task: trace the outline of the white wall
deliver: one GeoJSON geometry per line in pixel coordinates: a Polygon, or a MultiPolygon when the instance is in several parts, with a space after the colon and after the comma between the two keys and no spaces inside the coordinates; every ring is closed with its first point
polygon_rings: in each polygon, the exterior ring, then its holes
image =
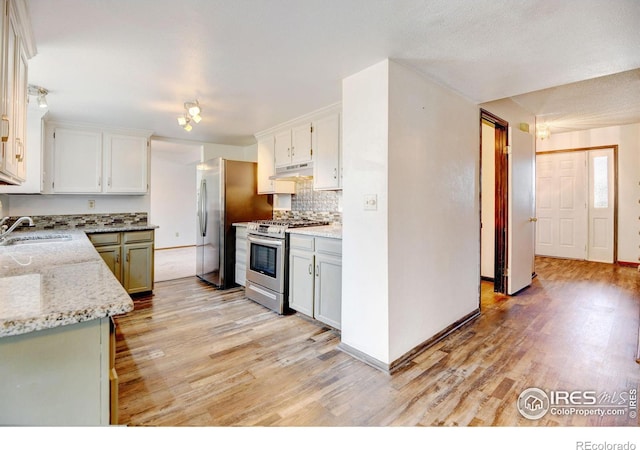
{"type": "Polygon", "coordinates": [[[151,184],[149,221],[159,227],[155,234],[155,249],[196,245],[196,202],[197,192],[196,169],[202,155],[202,145],[170,143],[151,140],[151,163],[150,170],[151,184]]]}
{"type": "Polygon", "coordinates": [[[582,148],[599,146],[618,145],[618,260],[623,262],[638,263],[640,256],[640,219],[640,123],[621,126],[606,127],[582,131],[552,134],[547,140],[537,140],[537,151],[543,151],[582,148]]]}
{"type": "Polygon", "coordinates": [[[343,207],[343,280],[342,343],[388,365],[479,307],[479,111],[477,106],[394,61],[384,61],[343,80],[343,150],[344,172],[343,207]],[[377,194],[377,211],[364,210],[364,197],[370,194],[377,194]]]}
{"type": "Polygon", "coordinates": [[[10,197],[7,195],[0,194],[0,218],[4,217],[9,215],[9,205],[10,197]]]}
{"type": "Polygon", "coordinates": [[[118,213],[149,212],[149,195],[141,195],[137,196],[125,195],[120,196],[108,195],[10,195],[9,215],[13,216],[28,215],[51,215],[84,214],[118,213]],[[88,205],[90,199],[95,201],[95,208],[90,209],[88,205]]]}
{"type": "Polygon", "coordinates": [[[210,143],[205,143],[203,146],[203,161],[217,157],[221,157],[232,160],[257,162],[257,144],[245,147],[210,143]]]}
{"type": "Polygon", "coordinates": [[[394,360],[479,308],[479,125],[479,107],[459,95],[428,80],[416,72],[395,62],[390,62],[388,176],[389,180],[389,294],[390,328],[390,361],[394,360]]]}
{"type": "Polygon", "coordinates": [[[343,80],[342,114],[343,126],[343,219],[342,330],[341,339],[343,343],[384,363],[390,362],[389,345],[388,223],[387,175],[388,171],[388,107],[389,61],[384,61],[343,80]],[[377,195],[377,210],[372,211],[363,209],[364,196],[370,194],[377,195]]]}

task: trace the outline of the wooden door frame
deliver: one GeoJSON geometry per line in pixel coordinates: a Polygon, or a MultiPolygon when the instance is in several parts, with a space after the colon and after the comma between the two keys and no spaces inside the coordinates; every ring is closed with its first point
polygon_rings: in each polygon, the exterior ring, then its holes
{"type": "MultiPolygon", "coordinates": [[[[480,180],[482,180],[482,120],[493,124],[495,132],[495,144],[494,148],[495,156],[495,214],[494,267],[494,292],[506,293],[506,288],[507,240],[508,212],[508,162],[506,149],[508,145],[508,122],[493,114],[481,108],[480,113],[480,180]]],[[[482,207],[482,193],[480,187],[480,215],[482,207]]]]}
{"type": "MultiPolygon", "coordinates": [[[[613,145],[595,146],[590,147],[574,148],[554,150],[549,150],[536,152],[536,157],[539,155],[560,153],[581,152],[586,152],[593,150],[604,150],[613,149],[613,174],[614,178],[612,182],[613,183],[614,199],[613,224],[613,264],[618,264],[618,257],[617,253],[618,243],[618,144],[613,145]]],[[[587,178],[590,176],[587,173],[587,178]]]]}

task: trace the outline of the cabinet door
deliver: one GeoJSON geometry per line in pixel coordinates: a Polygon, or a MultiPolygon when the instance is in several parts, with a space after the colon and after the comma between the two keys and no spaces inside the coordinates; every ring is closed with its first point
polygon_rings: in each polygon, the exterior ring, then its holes
{"type": "MultiPolygon", "coordinates": [[[[2,36],[3,44],[3,75],[2,124],[2,145],[3,163],[1,169],[4,174],[13,177],[17,177],[17,166],[19,154],[16,148],[15,105],[17,78],[17,63],[19,42],[18,29],[13,8],[9,8],[9,15],[2,18],[7,22],[5,22],[7,27],[6,34],[2,36]]],[[[2,10],[7,14],[7,8],[2,10]]]]}
{"type": "Polygon", "coordinates": [[[20,181],[26,180],[26,138],[27,86],[28,67],[27,58],[24,52],[21,44],[17,46],[16,61],[16,74],[14,91],[15,95],[14,106],[14,150],[13,155],[15,159],[15,177],[20,181]]]}
{"type": "Polygon", "coordinates": [[[314,312],[314,265],[313,267],[314,260],[313,253],[297,249],[291,249],[289,260],[289,307],[294,310],[307,315],[313,318],[314,312]]]}
{"type": "Polygon", "coordinates": [[[341,329],[341,280],[342,268],[341,257],[317,253],[315,261],[315,294],[314,315],[316,319],[325,323],[337,329],[341,329]]]}
{"type": "Polygon", "coordinates": [[[98,193],[102,191],[102,136],[100,132],[60,128],[56,128],[54,133],[53,178],[53,193],[98,193]]]}
{"type": "Polygon", "coordinates": [[[312,125],[309,123],[293,128],[292,133],[291,164],[297,164],[304,163],[312,161],[312,140],[311,136],[312,125]]]}
{"type": "Polygon", "coordinates": [[[154,276],[153,257],[153,243],[149,242],[148,243],[130,244],[123,245],[124,256],[123,279],[123,285],[126,291],[131,294],[135,293],[153,291],[154,276]]]}
{"type": "Polygon", "coordinates": [[[119,245],[112,245],[110,246],[96,247],[96,250],[100,255],[106,264],[114,275],[118,281],[122,283],[121,251],[122,247],[119,245]]]}
{"type": "Polygon", "coordinates": [[[340,178],[340,152],[341,146],[340,139],[340,115],[336,114],[315,121],[313,126],[314,174],[314,189],[338,189],[341,187],[340,178]]]}
{"type": "Polygon", "coordinates": [[[291,138],[291,130],[286,131],[282,132],[275,135],[274,151],[275,155],[275,167],[281,167],[286,166],[291,164],[291,147],[292,143],[291,138]]]}
{"type": "Polygon", "coordinates": [[[106,183],[104,191],[108,193],[124,194],[137,193],[146,194],[148,187],[148,166],[149,162],[148,143],[146,137],[105,133],[104,140],[104,175],[106,183]]]}

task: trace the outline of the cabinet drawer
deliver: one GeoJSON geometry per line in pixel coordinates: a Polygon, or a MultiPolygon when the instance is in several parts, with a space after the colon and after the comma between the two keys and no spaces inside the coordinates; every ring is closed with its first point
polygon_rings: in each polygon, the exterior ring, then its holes
{"type": "Polygon", "coordinates": [[[317,252],[322,253],[337,255],[342,255],[342,242],[340,239],[322,238],[317,238],[315,243],[317,252]]]}
{"type": "Polygon", "coordinates": [[[137,231],[127,232],[123,233],[124,237],[124,243],[131,243],[149,241],[153,241],[153,230],[145,230],[141,231],[137,231]]]}
{"type": "Polygon", "coordinates": [[[113,233],[103,233],[87,234],[90,240],[94,246],[111,245],[120,245],[120,233],[115,232],[113,233]]]}
{"type": "Polygon", "coordinates": [[[314,238],[311,236],[306,236],[300,235],[290,234],[290,248],[294,248],[303,250],[314,251],[314,238]]]}
{"type": "Polygon", "coordinates": [[[241,239],[246,239],[247,235],[247,227],[236,226],[236,238],[241,239]]]}

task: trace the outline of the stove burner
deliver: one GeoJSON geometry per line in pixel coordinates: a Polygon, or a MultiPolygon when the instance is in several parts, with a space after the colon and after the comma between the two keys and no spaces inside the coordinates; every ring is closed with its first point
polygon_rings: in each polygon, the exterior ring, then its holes
{"type": "Polygon", "coordinates": [[[293,228],[315,226],[322,226],[331,224],[327,221],[304,219],[291,219],[287,220],[260,220],[251,222],[260,225],[276,226],[288,228],[293,228]]]}

